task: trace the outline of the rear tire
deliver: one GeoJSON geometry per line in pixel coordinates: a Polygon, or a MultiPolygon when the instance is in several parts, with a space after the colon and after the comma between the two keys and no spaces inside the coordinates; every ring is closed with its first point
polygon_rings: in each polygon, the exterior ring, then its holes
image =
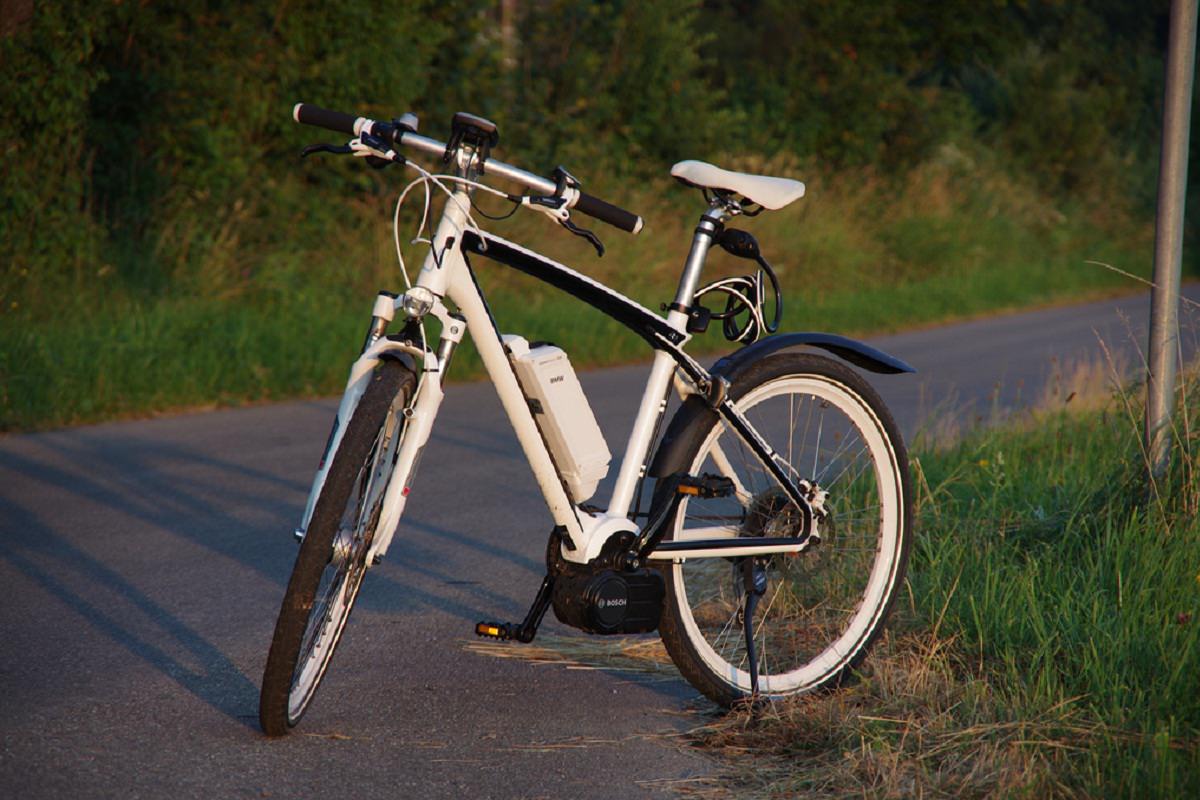
{"type": "Polygon", "coordinates": [[[260,723],[267,736],[282,736],[297,724],[307,710],[326,671],[341,636],[367,568],[366,559],[404,429],[403,411],[416,385],[413,370],[395,361],[381,361],[352,415],[316,503],[284,597],[265,668],[260,699],[260,723]]]}
{"type": "MultiPolygon", "coordinates": [[[[912,536],[910,482],[905,446],[883,401],[857,373],[826,357],[788,353],[767,357],[747,367],[734,381],[729,392],[743,414],[798,477],[829,493],[823,502],[825,516],[816,523],[820,540],[799,553],[758,556],[767,572],[768,586],[753,615],[761,697],[778,697],[838,686],[862,660],[880,633],[903,579],[912,536]]],[[[751,694],[741,615],[743,600],[742,559],[694,558],[664,566],[668,594],[659,629],[665,645],[684,677],[709,698],[726,707],[751,694]]],[[[684,461],[690,474],[725,474],[735,479],[736,495],[722,498],[683,498],[667,541],[686,529],[706,528],[740,536],[785,536],[798,534],[802,521],[799,512],[746,446],[714,415],[706,415],[687,432],[684,461]]]]}

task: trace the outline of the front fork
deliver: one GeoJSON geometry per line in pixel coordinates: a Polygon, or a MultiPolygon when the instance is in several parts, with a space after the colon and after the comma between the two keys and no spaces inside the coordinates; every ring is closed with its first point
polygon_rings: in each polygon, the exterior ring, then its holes
{"type": "Polygon", "coordinates": [[[351,367],[350,376],[310,493],[300,527],[295,532],[296,540],[302,540],[346,426],[363,394],[373,371],[384,358],[407,354],[419,362],[421,371],[415,395],[401,413],[405,418],[400,435],[402,439],[386,491],[367,560],[369,566],[378,563],[386,553],[404,509],[415,470],[444,397],[443,384],[447,369],[466,329],[464,318],[449,312],[439,300],[429,313],[441,322],[442,332],[436,353],[415,343],[385,336],[387,325],[394,316],[395,296],[382,291],[378,297],[361,355],[351,367]]]}

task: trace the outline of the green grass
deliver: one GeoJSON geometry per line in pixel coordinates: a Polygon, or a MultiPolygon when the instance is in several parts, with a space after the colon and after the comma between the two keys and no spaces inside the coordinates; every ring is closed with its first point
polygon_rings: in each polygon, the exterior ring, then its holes
{"type": "MultiPolygon", "coordinates": [[[[160,232],[156,245],[139,250],[125,243],[100,264],[80,264],[51,276],[9,275],[0,305],[0,431],[45,428],[181,408],[338,393],[362,335],[376,288],[400,288],[391,237],[389,184],[375,182],[371,190],[307,217],[282,187],[276,204],[258,195],[234,205],[222,219],[181,221],[160,232]]],[[[1086,260],[1109,262],[1139,274],[1148,274],[1151,228],[1131,213],[1091,207],[1057,209],[1035,190],[993,168],[951,150],[899,180],[881,181],[868,174],[814,177],[807,197],[788,209],[737,223],[754,232],[779,272],[786,296],[784,329],[864,334],[1119,291],[1131,282],[1086,260]]],[[[618,198],[647,217],[647,231],[636,238],[594,224],[610,248],[601,260],[586,245],[528,214],[490,226],[499,234],[533,246],[637,298],[651,309],[671,298],[699,207],[695,194],[668,182],[625,195],[601,182],[596,192],[618,198]]],[[[641,341],[597,312],[509,270],[475,259],[503,330],[556,341],[582,366],[629,361],[649,354],[641,341]]],[[[748,265],[718,252],[710,262],[709,278],[745,271],[748,265]]],[[[750,161],[732,166],[769,173],[806,175],[796,164],[750,161]]],[[[469,346],[455,365],[455,379],[477,377],[481,368],[469,346]]],[[[693,346],[711,351],[729,348],[715,328],[693,346]]]]}
{"type": "Polygon", "coordinates": [[[1077,742],[1082,751],[1063,759],[1073,781],[1099,795],[1180,797],[1200,794],[1200,520],[1197,516],[1196,440],[1193,432],[1176,455],[1176,473],[1162,484],[1162,499],[1143,499],[1141,452],[1124,402],[1097,414],[1053,417],[1027,431],[993,432],[946,453],[928,454],[921,463],[926,479],[924,530],[914,564],[912,584],[926,623],[945,612],[945,631],[957,634],[966,659],[976,659],[1015,719],[1031,719],[1072,708],[1095,726],[1092,735],[1077,742]]]}
{"type": "Polygon", "coordinates": [[[908,595],[891,626],[892,632],[869,658],[861,682],[839,692],[782,703],[757,720],[741,712],[716,719],[696,732],[696,742],[709,752],[729,756],[720,785],[739,796],[1200,797],[1200,571],[1200,440],[1194,428],[1200,406],[1194,381],[1186,413],[1180,414],[1172,473],[1158,484],[1158,497],[1144,490],[1136,397],[1123,394],[1103,409],[1074,414],[1042,412],[1017,426],[980,432],[948,448],[915,447],[919,532],[910,569],[908,595]]]}

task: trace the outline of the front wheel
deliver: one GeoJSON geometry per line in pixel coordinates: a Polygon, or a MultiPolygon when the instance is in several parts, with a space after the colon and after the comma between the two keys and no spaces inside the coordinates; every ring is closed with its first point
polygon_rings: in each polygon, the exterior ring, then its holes
{"type": "Polygon", "coordinates": [[[404,430],[404,411],[415,385],[415,374],[401,363],[385,360],[377,367],[350,420],[321,489],[287,587],[264,672],[260,701],[260,722],[266,735],[281,736],[295,726],[308,708],[336,648],[367,569],[366,560],[404,430]]]}
{"type": "MultiPolygon", "coordinates": [[[[765,593],[758,599],[752,621],[761,696],[779,697],[838,685],[862,659],[880,632],[903,578],[911,539],[911,503],[906,450],[893,420],[879,397],[857,373],[826,357],[795,353],[770,356],[750,366],[735,379],[729,394],[740,410],[797,478],[811,485],[817,533],[803,552],[753,557],[767,578],[765,593]]],[[[667,602],[660,626],[664,644],[685,677],[709,698],[725,706],[751,694],[751,680],[743,631],[744,559],[690,558],[666,565],[667,602]]],[[[690,475],[719,474],[731,478],[736,491],[725,498],[683,498],[668,539],[682,538],[679,534],[776,537],[796,534],[801,515],[749,448],[715,416],[709,415],[687,432],[686,452],[690,475]]]]}

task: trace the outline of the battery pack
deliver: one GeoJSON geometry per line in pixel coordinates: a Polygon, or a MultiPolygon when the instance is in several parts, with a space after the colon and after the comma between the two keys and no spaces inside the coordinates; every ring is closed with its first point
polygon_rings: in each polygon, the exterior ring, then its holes
{"type": "Polygon", "coordinates": [[[543,344],[532,347],[521,336],[505,335],[503,341],[512,361],[518,380],[534,414],[534,418],[572,500],[578,504],[588,499],[594,494],[599,483],[607,474],[611,455],[582,388],[565,352],[555,345],[543,344]]]}

